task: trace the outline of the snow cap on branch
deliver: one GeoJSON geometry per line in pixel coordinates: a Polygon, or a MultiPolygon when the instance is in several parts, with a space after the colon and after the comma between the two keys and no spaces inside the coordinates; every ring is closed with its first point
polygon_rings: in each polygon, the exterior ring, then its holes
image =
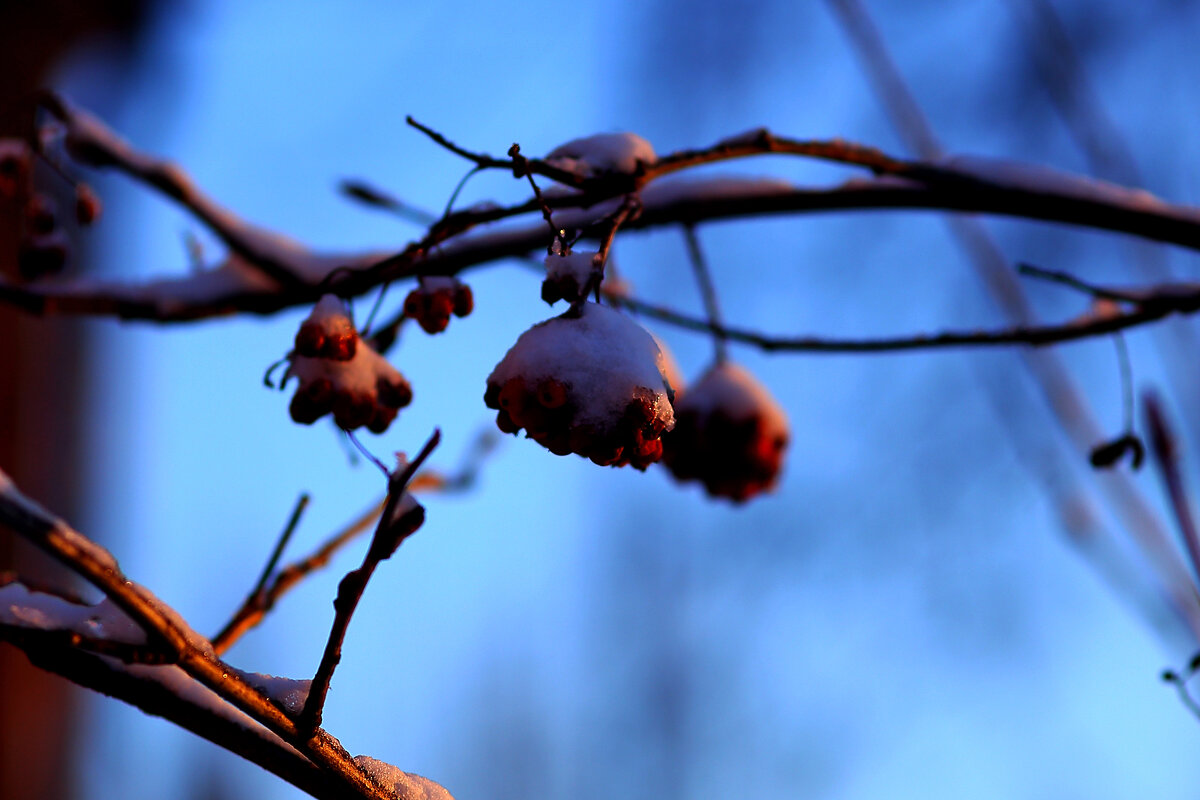
{"type": "Polygon", "coordinates": [[[585,177],[590,177],[608,173],[635,174],[640,168],[653,164],[657,159],[655,151],[647,140],[632,133],[613,133],[596,135],[572,140],[553,149],[544,159],[549,164],[585,177]]]}

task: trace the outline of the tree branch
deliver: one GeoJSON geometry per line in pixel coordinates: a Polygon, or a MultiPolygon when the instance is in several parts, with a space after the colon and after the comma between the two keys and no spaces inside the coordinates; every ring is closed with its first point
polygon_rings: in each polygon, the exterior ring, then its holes
{"type": "Polygon", "coordinates": [[[99,589],[146,634],[150,645],[162,644],[187,676],[306,754],[308,758],[340,783],[344,791],[363,797],[389,800],[388,795],[368,778],[335,739],[321,729],[300,731],[293,719],[242,678],[236,669],[219,659],[208,641],[186,625],[182,618],[146,589],[125,577],[110,553],[47,512],[19,491],[5,473],[0,470],[0,522],[80,575],[99,589]]]}

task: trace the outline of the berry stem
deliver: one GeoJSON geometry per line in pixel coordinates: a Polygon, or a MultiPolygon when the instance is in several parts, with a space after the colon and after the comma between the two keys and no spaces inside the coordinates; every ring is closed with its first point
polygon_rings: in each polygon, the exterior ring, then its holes
{"type": "Polygon", "coordinates": [[[714,354],[715,364],[724,364],[727,360],[727,337],[724,333],[724,326],[718,302],[716,290],[694,226],[686,225],[683,229],[694,274],[701,292],[710,328],[713,332],[714,354]]]}

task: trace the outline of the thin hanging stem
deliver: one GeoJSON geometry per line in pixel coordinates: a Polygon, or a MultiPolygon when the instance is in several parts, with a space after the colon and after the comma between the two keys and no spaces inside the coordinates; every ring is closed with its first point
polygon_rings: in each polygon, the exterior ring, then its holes
{"type": "Polygon", "coordinates": [[[727,337],[721,332],[725,329],[719,307],[716,290],[694,227],[689,224],[683,228],[694,274],[701,291],[707,317],[713,333],[715,363],[720,364],[727,362],[727,337]]]}
{"type": "Polygon", "coordinates": [[[1126,340],[1122,333],[1116,332],[1113,337],[1116,348],[1122,389],[1123,415],[1123,430],[1132,433],[1134,425],[1133,419],[1134,415],[1133,378],[1131,361],[1126,340]]]}

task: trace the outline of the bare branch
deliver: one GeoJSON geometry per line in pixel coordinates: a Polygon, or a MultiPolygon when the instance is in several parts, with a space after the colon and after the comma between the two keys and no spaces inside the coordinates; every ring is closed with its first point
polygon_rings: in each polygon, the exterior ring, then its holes
{"type": "Polygon", "coordinates": [[[218,658],[207,641],[184,623],[181,617],[145,588],[125,577],[110,553],[47,512],[20,492],[4,473],[0,471],[0,522],[77,573],[99,589],[147,635],[149,645],[162,644],[187,676],[286,741],[300,748],[313,761],[343,784],[344,789],[365,797],[387,800],[387,796],[367,778],[336,740],[323,730],[305,730],[302,735],[292,718],[239,676],[238,671],[218,658]]]}
{"type": "Polygon", "coordinates": [[[335,617],[322,658],[315,675],[305,704],[297,722],[300,732],[315,731],[321,724],[323,707],[333,673],[341,657],[341,646],[351,618],[371,576],[380,562],[390,557],[402,542],[419,528],[424,518],[423,509],[414,502],[412,510],[402,512],[402,503],[407,496],[406,489],[416,472],[440,442],[440,431],[436,430],[416,457],[400,472],[389,480],[388,495],[370,546],[361,566],[347,574],[340,583],[334,603],[335,617]]]}
{"type": "Polygon", "coordinates": [[[369,529],[382,510],[383,504],[382,500],[366,511],[308,556],[283,568],[264,591],[251,593],[226,625],[212,640],[213,650],[220,655],[228,651],[244,633],[256,626],[270,612],[281,597],[310,574],[325,566],[338,550],[358,535],[369,529]]]}
{"type": "MultiPolygon", "coordinates": [[[[941,147],[915,99],[909,91],[868,14],[857,0],[828,0],[855,49],[896,131],[924,160],[944,163],[941,147]]],[[[1196,637],[1200,637],[1200,610],[1195,585],[1171,546],[1163,522],[1125,475],[1107,471],[1101,479],[1107,490],[1105,494],[1123,520],[1128,531],[1155,566],[1170,606],[1186,621],[1196,637]]],[[[1084,398],[1055,354],[1047,350],[1024,350],[1023,359],[1055,418],[1080,451],[1088,452],[1103,437],[1084,398]]],[[[995,241],[976,219],[950,216],[946,223],[997,304],[1019,325],[1030,325],[1034,318],[1028,302],[995,241]]],[[[1077,189],[1066,194],[1093,200],[1117,193],[1135,206],[1151,195],[1083,179],[1069,179],[1077,189]]],[[[1061,176],[1006,170],[1001,171],[1000,179],[1033,190],[1048,182],[1059,183],[1061,176]]]]}
{"type": "Polygon", "coordinates": [[[1200,576],[1200,537],[1179,466],[1179,455],[1175,435],[1169,426],[1160,402],[1154,393],[1147,393],[1143,398],[1146,423],[1150,431],[1151,450],[1158,465],[1168,492],[1169,500],[1195,576],[1200,576]]]}

